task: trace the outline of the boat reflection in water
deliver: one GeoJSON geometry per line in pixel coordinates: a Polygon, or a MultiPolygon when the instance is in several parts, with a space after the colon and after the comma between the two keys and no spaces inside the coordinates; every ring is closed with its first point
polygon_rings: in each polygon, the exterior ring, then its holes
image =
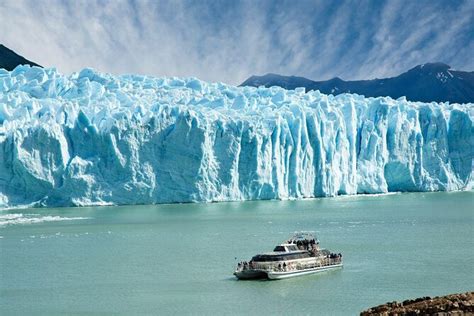
{"type": "Polygon", "coordinates": [[[264,278],[273,279],[282,279],[316,273],[343,267],[342,254],[331,253],[329,250],[320,248],[319,243],[312,232],[297,232],[289,240],[275,247],[272,252],[255,255],[249,262],[240,262],[235,270],[234,275],[239,279],[260,279],[264,278]]]}

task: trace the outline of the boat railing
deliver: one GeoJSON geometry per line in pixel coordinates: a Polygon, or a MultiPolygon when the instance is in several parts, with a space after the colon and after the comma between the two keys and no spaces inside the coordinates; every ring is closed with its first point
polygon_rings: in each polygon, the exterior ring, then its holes
{"type": "Polygon", "coordinates": [[[253,269],[259,270],[280,272],[293,271],[303,270],[315,268],[322,267],[337,265],[342,263],[342,257],[338,257],[334,258],[324,258],[318,262],[304,263],[291,263],[282,265],[281,262],[278,266],[276,265],[261,264],[253,262],[254,263],[241,264],[237,266],[236,272],[239,272],[247,270],[255,270],[253,269]]]}
{"type": "Polygon", "coordinates": [[[283,272],[290,271],[294,271],[310,269],[322,267],[337,265],[342,263],[342,259],[340,258],[327,258],[315,263],[295,263],[297,264],[292,263],[288,264],[289,265],[278,267],[280,266],[273,267],[273,271],[277,271],[283,272]]]}

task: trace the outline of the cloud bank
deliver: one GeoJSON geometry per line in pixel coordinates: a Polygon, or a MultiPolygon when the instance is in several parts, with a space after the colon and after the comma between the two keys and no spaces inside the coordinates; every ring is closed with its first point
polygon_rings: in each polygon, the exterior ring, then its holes
{"type": "Polygon", "coordinates": [[[251,75],[271,72],[289,75],[299,75],[318,80],[328,79],[336,76],[346,79],[356,79],[392,76],[421,63],[436,61],[448,63],[455,69],[474,70],[474,1],[267,1],[112,1],[94,0],[64,1],[60,0],[38,1],[5,0],[0,2],[0,42],[31,60],[46,66],[57,67],[60,71],[68,73],[88,67],[111,73],[139,73],[160,76],[194,76],[204,80],[238,84],[251,75]]]}

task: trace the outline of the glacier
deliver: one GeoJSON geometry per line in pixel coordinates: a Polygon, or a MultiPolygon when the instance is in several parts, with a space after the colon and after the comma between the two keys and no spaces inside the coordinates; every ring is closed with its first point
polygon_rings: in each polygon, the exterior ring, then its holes
{"type": "Polygon", "coordinates": [[[386,97],[370,98],[353,94],[325,95],[317,91],[306,92],[303,88],[288,90],[277,87],[237,87],[220,83],[209,83],[193,78],[159,78],[137,75],[111,75],[88,69],[65,76],[53,68],[19,66],[12,71],[0,70],[0,207],[33,206],[69,206],[190,202],[304,198],[403,191],[436,191],[469,190],[473,187],[474,126],[474,104],[422,103],[386,97]]]}

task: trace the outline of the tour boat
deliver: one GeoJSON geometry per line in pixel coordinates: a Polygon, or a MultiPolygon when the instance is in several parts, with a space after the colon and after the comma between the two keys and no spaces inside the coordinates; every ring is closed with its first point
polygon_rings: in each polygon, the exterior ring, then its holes
{"type": "Polygon", "coordinates": [[[328,250],[319,247],[319,241],[315,238],[313,233],[305,232],[300,232],[294,234],[289,240],[275,247],[272,252],[255,255],[249,262],[240,262],[235,270],[234,275],[239,279],[260,279],[264,278],[271,279],[282,279],[322,272],[343,267],[342,255],[333,253],[328,250]]]}

